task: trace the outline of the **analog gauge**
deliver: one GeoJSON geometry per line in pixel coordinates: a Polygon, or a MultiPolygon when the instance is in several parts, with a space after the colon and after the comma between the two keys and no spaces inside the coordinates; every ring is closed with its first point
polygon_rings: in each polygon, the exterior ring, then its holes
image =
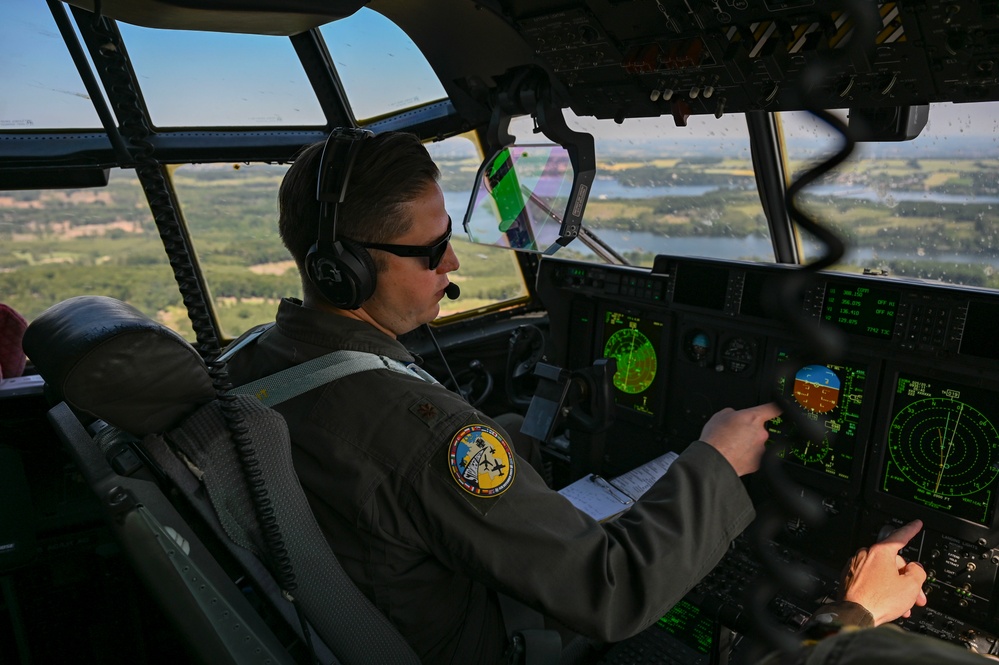
{"type": "Polygon", "coordinates": [[[711,340],[705,332],[701,330],[696,330],[688,332],[684,347],[684,354],[691,360],[699,364],[704,365],[707,361],[712,348],[711,340]]]}
{"type": "Polygon", "coordinates": [[[755,343],[742,337],[736,337],[727,341],[722,351],[722,355],[724,362],[723,369],[733,372],[742,372],[751,367],[755,359],[755,343]]]}
{"type": "Polygon", "coordinates": [[[622,328],[614,333],[607,341],[604,351],[604,357],[615,358],[617,362],[617,368],[613,378],[613,385],[623,392],[630,394],[640,393],[649,388],[655,378],[657,369],[657,356],[655,348],[646,335],[634,328],[622,328]]]}

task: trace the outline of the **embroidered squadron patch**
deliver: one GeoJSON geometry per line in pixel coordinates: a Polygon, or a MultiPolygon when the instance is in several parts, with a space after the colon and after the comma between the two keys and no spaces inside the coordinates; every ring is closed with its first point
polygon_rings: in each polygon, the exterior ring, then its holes
{"type": "Polygon", "coordinates": [[[514,456],[509,445],[498,432],[487,426],[474,423],[463,428],[454,435],[448,450],[448,464],[452,476],[461,488],[470,494],[479,497],[494,497],[506,491],[512,484],[515,474],[514,456]]]}

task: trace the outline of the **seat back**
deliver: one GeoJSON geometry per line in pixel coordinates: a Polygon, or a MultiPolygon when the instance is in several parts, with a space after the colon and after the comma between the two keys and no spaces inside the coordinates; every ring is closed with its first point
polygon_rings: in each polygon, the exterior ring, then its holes
{"type": "MultiPolygon", "coordinates": [[[[134,463],[120,435],[104,433],[81,444],[80,422],[74,426],[69,412],[102,420],[142,441],[132,443],[140,455],[156,462],[155,467],[198,516],[201,526],[218,538],[283,615],[293,615],[286,599],[290,596],[320,639],[319,651],[323,661],[415,663],[419,660],[395,629],[346,576],[315,521],[293,468],[287,426],[281,415],[249,396],[230,395],[215,390],[211,374],[198,354],[183,338],[122,302],[98,296],[80,296],[54,306],[33,321],[25,335],[24,348],[46,382],[65,402],[50,420],[83,450],[79,455],[99,496],[105,496],[134,463]]],[[[138,504],[133,511],[148,513],[148,507],[138,504]]],[[[190,603],[178,610],[190,614],[190,603]]]]}

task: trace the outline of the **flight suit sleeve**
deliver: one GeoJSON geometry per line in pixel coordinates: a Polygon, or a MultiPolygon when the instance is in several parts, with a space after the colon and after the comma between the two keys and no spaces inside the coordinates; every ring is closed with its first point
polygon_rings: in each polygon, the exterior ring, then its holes
{"type": "Polygon", "coordinates": [[[513,455],[508,435],[488,419],[474,414],[443,423],[439,433],[444,443],[432,454],[428,463],[414,478],[412,513],[430,550],[445,564],[552,617],[576,632],[598,639],[617,642],[644,629],[669,609],[720,560],[733,538],[747,526],[755,514],[743,484],[726,460],[713,447],[695,441],[637,504],[613,522],[599,524],[546,485],[530,465],[513,455]],[[476,486],[475,477],[485,463],[504,471],[476,486]]]}
{"type": "Polygon", "coordinates": [[[773,653],[760,660],[757,665],[866,665],[873,662],[882,665],[937,665],[944,663],[951,665],[984,665],[995,661],[995,657],[982,655],[937,638],[905,631],[893,624],[885,624],[877,627],[865,628],[850,625],[840,632],[819,640],[805,640],[799,650],[788,653],[773,653]]]}

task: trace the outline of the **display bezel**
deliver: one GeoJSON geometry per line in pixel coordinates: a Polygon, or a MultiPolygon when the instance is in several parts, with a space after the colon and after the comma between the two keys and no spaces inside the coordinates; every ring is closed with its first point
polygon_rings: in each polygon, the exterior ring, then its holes
{"type": "Polygon", "coordinates": [[[947,372],[908,363],[888,363],[885,368],[879,402],[885,417],[880,419],[872,441],[869,468],[865,485],[865,499],[871,507],[891,514],[903,520],[921,519],[925,526],[965,540],[974,540],[994,530],[999,522],[999,511],[995,509],[999,500],[999,477],[992,480],[993,494],[988,514],[980,521],[974,521],[957,514],[950,513],[918,501],[886,492],[882,487],[890,454],[888,438],[895,419],[901,409],[896,396],[897,387],[900,377],[954,384],[970,390],[996,393],[996,407],[987,411],[994,411],[993,427],[999,425],[999,381],[988,380],[978,375],[947,372]]]}
{"type": "MultiPolygon", "coordinates": [[[[773,401],[777,394],[777,383],[781,371],[779,357],[782,352],[788,354],[793,359],[801,359],[794,363],[799,369],[807,365],[848,366],[865,370],[864,397],[857,420],[853,454],[848,478],[843,478],[793,461],[783,460],[782,467],[791,478],[817,490],[844,497],[855,498],[862,494],[868,446],[874,427],[874,418],[879,396],[880,363],[875,357],[863,354],[851,354],[848,358],[834,363],[821,361],[806,354],[792,340],[772,338],[766,352],[766,363],[763,375],[769,378],[761,382],[763,392],[760,397],[761,402],[773,401]]],[[[788,394],[787,399],[791,404],[786,408],[795,408],[793,398],[788,394]]],[[[792,379],[797,370],[793,370],[788,377],[792,379]]],[[[768,441],[770,447],[774,442],[768,441]]]]}

